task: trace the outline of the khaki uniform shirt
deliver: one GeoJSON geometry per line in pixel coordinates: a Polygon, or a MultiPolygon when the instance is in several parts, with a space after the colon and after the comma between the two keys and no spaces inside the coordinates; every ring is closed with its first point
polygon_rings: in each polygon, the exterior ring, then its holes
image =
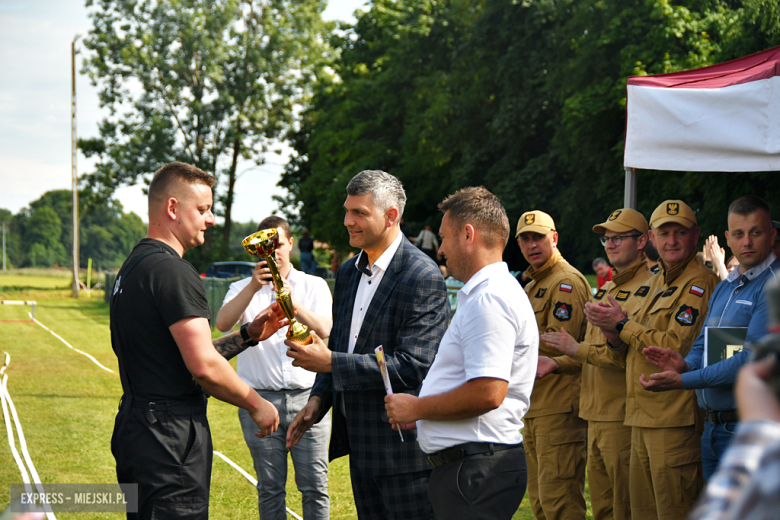
{"type": "MultiPolygon", "coordinates": [[[[582,365],[582,377],[579,414],[582,419],[597,421],[624,421],[625,417],[626,389],[625,358],[621,356],[614,356],[607,345],[607,340],[599,328],[588,324],[584,341],[579,344],[576,359],[568,356],[561,356],[554,359],[559,363],[558,373],[568,373],[576,365],[582,365]]],[[[634,319],[649,293],[651,275],[643,256],[627,269],[617,274],[599,290],[593,298],[594,303],[608,302],[608,294],[616,299],[630,319],[634,319]]]]}
{"type": "Polygon", "coordinates": [[[673,390],[662,392],[649,392],[641,386],[639,379],[643,373],[649,378],[650,374],[662,372],[660,368],[648,362],[642,351],[645,347],[654,346],[673,349],[686,357],[700,332],[708,311],[709,299],[719,281],[718,276],[696,259],[695,255],[688,260],[668,270],[662,266],[661,271],[651,278],[649,293],[641,309],[634,319],[627,322],[620,334],[621,339],[626,345],[620,350],[627,349],[626,358],[627,396],[625,425],[655,428],[688,426],[698,424],[700,412],[696,402],[695,392],[688,390],[673,390]]]}
{"type": "MultiPolygon", "coordinates": [[[[530,268],[525,272],[532,280],[525,288],[531,302],[539,329],[540,335],[547,332],[559,332],[562,327],[578,341],[582,340],[587,323],[584,314],[584,306],[591,298],[591,288],[585,277],[564,259],[556,248],[551,258],[539,269],[530,268]]],[[[578,409],[580,389],[580,371],[576,370],[574,374],[564,374],[535,381],[529,410],[525,417],[531,418],[575,411],[578,409]]],[[[539,356],[553,357],[559,353],[540,341],[539,356]]]]}

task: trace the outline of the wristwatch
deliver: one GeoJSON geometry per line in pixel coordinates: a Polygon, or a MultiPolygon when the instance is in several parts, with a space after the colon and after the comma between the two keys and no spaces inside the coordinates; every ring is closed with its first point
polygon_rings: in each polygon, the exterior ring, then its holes
{"type": "Polygon", "coordinates": [[[623,329],[625,324],[630,320],[626,317],[616,323],[615,328],[615,330],[619,333],[621,333],[623,329]]]}
{"type": "Polygon", "coordinates": [[[240,327],[240,334],[243,340],[248,347],[253,347],[259,344],[259,341],[252,340],[252,339],[248,332],[248,328],[249,324],[245,324],[240,327]]]}

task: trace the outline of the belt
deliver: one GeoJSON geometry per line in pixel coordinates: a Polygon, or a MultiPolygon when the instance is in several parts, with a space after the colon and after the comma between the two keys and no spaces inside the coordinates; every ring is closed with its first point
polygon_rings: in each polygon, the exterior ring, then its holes
{"type": "Polygon", "coordinates": [[[722,424],[730,422],[739,422],[739,414],[735,411],[711,411],[707,413],[707,420],[714,424],[722,424]]]}
{"type": "Polygon", "coordinates": [[[445,464],[457,461],[466,457],[481,454],[492,454],[495,452],[513,449],[522,447],[522,443],[512,445],[475,442],[470,442],[459,445],[427,455],[427,459],[432,468],[436,468],[445,464]]]}
{"type": "Polygon", "coordinates": [[[119,406],[120,412],[125,405],[129,405],[130,408],[144,410],[147,418],[152,424],[158,421],[152,412],[166,412],[175,415],[182,415],[205,414],[207,410],[207,402],[205,397],[199,397],[186,400],[161,400],[151,401],[143,399],[127,394],[123,395],[119,406]]]}

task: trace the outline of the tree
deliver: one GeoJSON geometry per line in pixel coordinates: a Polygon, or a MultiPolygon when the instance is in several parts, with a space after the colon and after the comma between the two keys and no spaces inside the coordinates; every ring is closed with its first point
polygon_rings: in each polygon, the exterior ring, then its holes
{"type": "MultiPolygon", "coordinates": [[[[376,0],[332,45],[339,50],[333,84],[320,83],[293,141],[296,152],[279,184],[286,188],[289,207],[299,211],[298,223],[342,250],[347,248],[341,222],[345,183],[361,169],[385,169],[403,181],[409,198],[405,215],[413,224],[437,224],[436,202],[459,188],[482,184],[500,197],[513,224],[523,211],[539,208],[555,217],[564,256],[585,270],[593,257],[604,254],[590,228],[623,203],[623,153],[627,77],[696,68],[756,52],[780,43],[776,2],[769,0],[474,0],[376,0]]],[[[639,210],[649,216],[659,201],[682,197],[696,210],[704,233],[721,232],[726,209],[731,198],[750,192],[768,198],[780,188],[780,178],[773,174],[686,174],[679,172],[640,172],[639,210]]],[[[519,250],[512,239],[504,254],[514,269],[523,266],[519,250]]]]}
{"type": "Polygon", "coordinates": [[[84,177],[92,206],[106,199],[122,184],[134,184],[141,176],[145,180],[164,163],[175,160],[187,162],[217,175],[226,191],[216,207],[225,220],[222,236],[223,250],[231,233],[233,199],[239,159],[260,163],[271,142],[293,123],[294,107],[306,99],[310,84],[315,81],[327,50],[323,34],[331,27],[320,19],[325,0],[162,0],[155,2],[139,2],[132,0],[87,0],[93,25],[84,45],[94,53],[85,62],[85,70],[100,89],[101,104],[109,109],[111,115],[100,123],[100,137],[78,141],[83,153],[100,157],[94,172],[84,177]]]}
{"type": "Polygon", "coordinates": [[[68,255],[60,239],[62,228],[61,221],[55,210],[47,206],[40,206],[32,211],[25,235],[25,243],[31,243],[30,253],[33,266],[41,265],[49,267],[55,264],[62,264],[66,262],[68,255]]]}

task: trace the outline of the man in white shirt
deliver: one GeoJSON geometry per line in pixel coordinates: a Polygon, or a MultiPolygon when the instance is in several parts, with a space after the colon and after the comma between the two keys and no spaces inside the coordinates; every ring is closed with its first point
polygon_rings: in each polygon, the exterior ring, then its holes
{"type": "Polygon", "coordinates": [[[440,230],[441,242],[439,252],[444,255],[452,276],[466,283],[458,294],[458,310],[440,344],[437,355],[424,381],[419,397],[399,393],[385,398],[390,423],[403,427],[416,420],[419,443],[433,469],[429,483],[429,496],[436,519],[510,519],[516,511],[526,490],[527,472],[521,432],[522,419],[529,407],[537,365],[539,338],[533,310],[526,294],[501,259],[509,236],[509,221],[499,199],[483,187],[462,189],[446,199],[438,206],[444,214],[440,230]]]}
{"type": "MultiPolygon", "coordinates": [[[[257,438],[249,415],[243,411],[239,416],[245,440],[251,452],[258,481],[257,487],[260,517],[264,520],[283,520],[287,519],[286,506],[287,457],[286,438],[288,425],[306,404],[316,374],[292,365],[292,359],[286,356],[287,347],[284,343],[287,328],[285,327],[255,348],[248,349],[238,355],[237,370],[239,377],[279,410],[280,425],[275,434],[264,438],[257,438]]],[[[297,310],[296,319],[323,338],[329,335],[332,324],[331,316],[332,298],[327,283],[321,278],[306,274],[293,268],[290,262],[290,254],[294,240],[291,236],[289,224],[282,218],[273,216],[263,219],[257,230],[276,228],[279,234],[279,244],[275,254],[277,266],[297,310]]],[[[295,470],[297,486],[302,495],[303,515],[306,520],[329,518],[327,445],[330,433],[330,421],[322,421],[306,432],[299,444],[290,449],[295,470]]],[[[264,260],[258,263],[251,277],[231,284],[217,318],[217,328],[223,332],[229,332],[237,322],[244,323],[250,322],[258,312],[275,300],[276,292],[269,269],[264,260]]]]}

